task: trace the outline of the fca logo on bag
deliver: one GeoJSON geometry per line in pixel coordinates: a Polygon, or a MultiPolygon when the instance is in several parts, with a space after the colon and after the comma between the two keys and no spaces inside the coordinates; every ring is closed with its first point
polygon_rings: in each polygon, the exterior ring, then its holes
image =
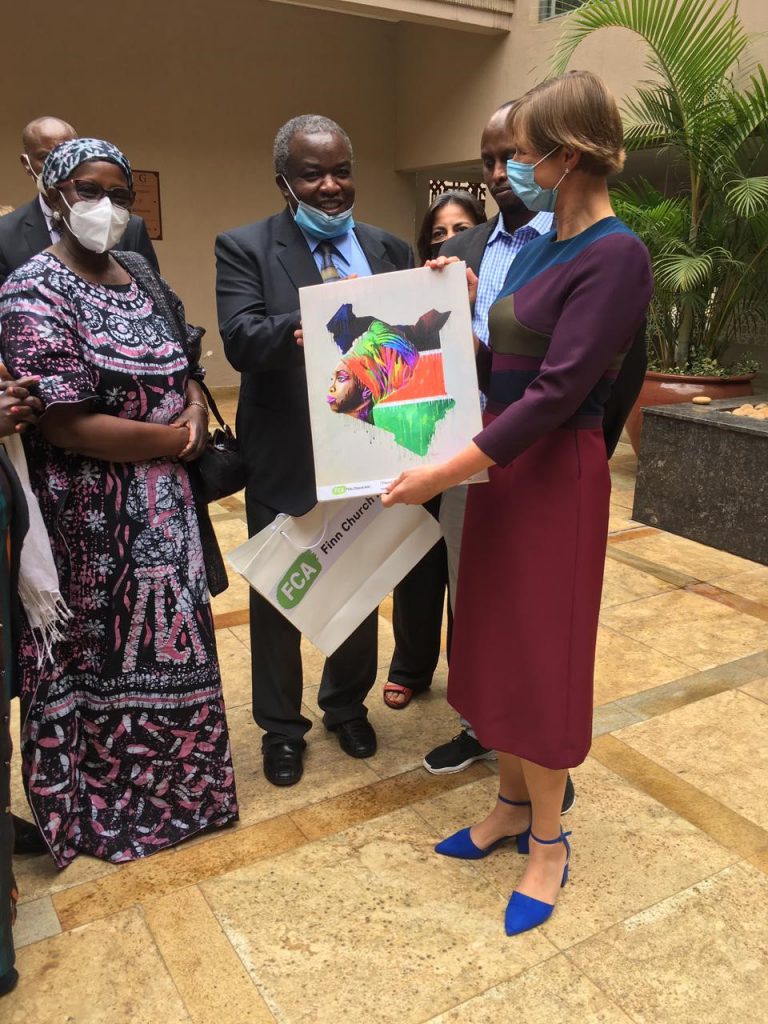
{"type": "Polygon", "coordinates": [[[313,552],[305,551],[292,564],[278,585],[277,590],[277,600],[281,607],[287,610],[294,608],[298,605],[321,572],[322,567],[317,556],[313,552]]]}

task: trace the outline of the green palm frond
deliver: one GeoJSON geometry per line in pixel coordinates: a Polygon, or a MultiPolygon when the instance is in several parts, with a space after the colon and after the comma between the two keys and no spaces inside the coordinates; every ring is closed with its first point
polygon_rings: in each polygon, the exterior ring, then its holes
{"type": "Polygon", "coordinates": [[[717,258],[730,258],[728,251],[715,248],[706,252],[697,253],[673,252],[658,256],[654,267],[655,277],[661,286],[674,291],[685,292],[692,292],[710,284],[717,258]]]}
{"type": "Polygon", "coordinates": [[[589,0],[566,18],[564,35],[556,48],[553,64],[553,74],[560,74],[565,71],[576,48],[589,35],[601,28],[625,28],[641,36],[649,48],[647,66],[656,74],[675,83],[681,95],[709,80],[717,81],[736,63],[747,45],[748,37],[739,24],[734,24],[730,0],[652,0],[589,0]]]}
{"type": "Polygon", "coordinates": [[[664,197],[645,181],[632,184],[624,183],[614,188],[611,193],[612,202],[618,216],[646,242],[652,257],[668,250],[671,245],[678,244],[680,238],[686,236],[690,219],[689,201],[682,197],[664,197]]]}
{"type": "Polygon", "coordinates": [[[761,134],[764,140],[768,132],[768,77],[763,67],[759,66],[755,75],[750,78],[751,86],[740,92],[733,89],[727,90],[727,102],[730,108],[722,126],[722,142],[733,152],[737,152],[754,135],[761,134]]]}
{"type": "Polygon", "coordinates": [[[731,183],[726,189],[726,199],[736,215],[740,217],[749,218],[759,212],[768,210],[768,176],[758,176],[756,177],[744,177],[731,183]]]}
{"type": "Polygon", "coordinates": [[[684,124],[680,112],[670,91],[662,87],[656,88],[638,88],[636,97],[625,102],[626,119],[625,134],[625,144],[628,150],[636,150],[664,145],[681,141],[685,135],[684,124]]]}

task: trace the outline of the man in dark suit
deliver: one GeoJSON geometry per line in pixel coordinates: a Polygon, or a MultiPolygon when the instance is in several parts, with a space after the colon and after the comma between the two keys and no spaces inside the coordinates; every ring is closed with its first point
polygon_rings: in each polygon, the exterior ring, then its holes
{"type": "MultiPolygon", "coordinates": [[[[535,214],[528,210],[512,190],[507,177],[506,163],[514,154],[511,137],[506,125],[511,102],[503,105],[492,115],[481,136],[481,156],[485,183],[500,212],[487,222],[449,239],[440,250],[440,256],[454,256],[464,261],[478,277],[477,299],[473,311],[473,330],[483,343],[488,343],[488,310],[502,286],[515,257],[527,242],[553,227],[551,214],[535,214]]],[[[645,330],[643,326],[625,358],[604,412],[603,428],[609,457],[613,454],[627,417],[640,391],[647,364],[645,330]]],[[[424,767],[433,774],[448,774],[463,770],[477,760],[493,757],[493,753],[482,746],[476,738],[470,724],[461,719],[462,731],[450,741],[431,750],[424,758],[424,767]]],[[[466,490],[465,486],[452,489],[442,496],[440,517],[448,552],[451,600],[455,590],[466,490]]],[[[574,799],[573,786],[569,776],[562,812],[570,810],[574,799]]]]}
{"type": "MultiPolygon", "coordinates": [[[[42,167],[48,153],[60,143],[78,137],[73,127],[60,119],[46,116],[35,120],[26,126],[22,135],[23,151],[19,158],[25,171],[35,182],[39,193],[35,199],[0,218],[0,286],[9,275],[33,256],[47,248],[59,238],[58,232],[51,219],[52,213],[44,198],[41,179],[42,167]]],[[[159,271],[158,261],[143,219],[133,214],[117,249],[140,252],[159,271]]]]}
{"type": "MultiPolygon", "coordinates": [[[[287,206],[281,213],[220,235],[216,241],[218,317],[225,351],[232,366],[242,374],[236,430],[248,468],[246,499],[249,534],[262,530],[281,512],[297,516],[307,513],[317,502],[303,351],[294,335],[300,325],[299,288],[356,274],[362,276],[412,268],[412,252],[405,242],[371,225],[356,224],[351,216],[355,195],[350,140],[339,124],[314,114],[294,118],[278,131],[274,145],[275,180],[287,206]]],[[[301,779],[305,735],[312,723],[301,714],[302,672],[299,632],[262,597],[252,591],[250,620],[254,719],[266,731],[263,740],[264,772],[273,785],[292,785],[301,779]]],[[[368,757],[376,752],[376,738],[363,701],[375,681],[377,665],[377,615],[374,611],[325,663],[318,698],[326,727],[337,732],[341,748],[352,757],[368,757]]]]}

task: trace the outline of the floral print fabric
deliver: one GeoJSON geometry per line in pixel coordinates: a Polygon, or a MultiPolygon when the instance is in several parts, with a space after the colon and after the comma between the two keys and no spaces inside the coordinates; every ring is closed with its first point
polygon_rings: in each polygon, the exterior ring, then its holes
{"type": "MultiPolygon", "coordinates": [[[[53,659],[38,667],[34,636],[27,630],[21,638],[22,758],[29,800],[58,865],[65,866],[81,851],[115,862],[139,858],[210,826],[221,826],[237,818],[237,805],[212,618],[195,509],[186,467],[176,459],[117,464],[87,458],[47,443],[39,432],[26,438],[31,481],[49,532],[64,596],[73,615],[53,659]]],[[[167,425],[182,411],[189,366],[171,325],[155,312],[152,300],[136,283],[111,288],[86,282],[49,253],[41,253],[13,274],[0,291],[0,351],[13,376],[41,375],[40,393],[46,406],[87,402],[98,413],[167,425]]]]}

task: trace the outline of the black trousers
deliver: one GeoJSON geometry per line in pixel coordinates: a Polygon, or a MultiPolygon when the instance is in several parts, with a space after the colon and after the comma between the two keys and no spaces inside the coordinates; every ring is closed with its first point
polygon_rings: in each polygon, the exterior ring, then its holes
{"type": "MultiPolygon", "coordinates": [[[[311,721],[301,714],[303,679],[299,631],[259,594],[250,590],[250,618],[253,718],[264,731],[263,747],[287,739],[300,740],[311,727],[311,721]]],[[[318,696],[324,724],[330,728],[352,719],[368,717],[364,701],[375,681],[377,668],[378,611],[373,611],[325,663],[318,696]]],[[[250,498],[246,490],[246,506],[249,532],[251,536],[263,529],[276,518],[278,512],[250,498]]]]}
{"type": "MultiPolygon", "coordinates": [[[[393,628],[395,647],[388,674],[389,681],[408,687],[417,692],[423,692],[429,688],[439,659],[443,613],[448,584],[447,549],[442,538],[396,587],[393,593],[393,628]]],[[[438,495],[424,506],[436,519],[439,514],[440,498],[438,495]]],[[[448,649],[449,653],[452,628],[452,613],[449,604],[448,615],[448,649]]]]}
{"type": "MultiPolygon", "coordinates": [[[[5,681],[0,674],[0,977],[9,972],[13,967],[15,960],[12,931],[12,893],[15,888],[12,867],[12,857],[14,842],[14,832],[10,807],[10,767],[12,746],[10,733],[8,693],[5,689],[5,681]]],[[[0,659],[0,670],[3,663],[0,659]]]]}

